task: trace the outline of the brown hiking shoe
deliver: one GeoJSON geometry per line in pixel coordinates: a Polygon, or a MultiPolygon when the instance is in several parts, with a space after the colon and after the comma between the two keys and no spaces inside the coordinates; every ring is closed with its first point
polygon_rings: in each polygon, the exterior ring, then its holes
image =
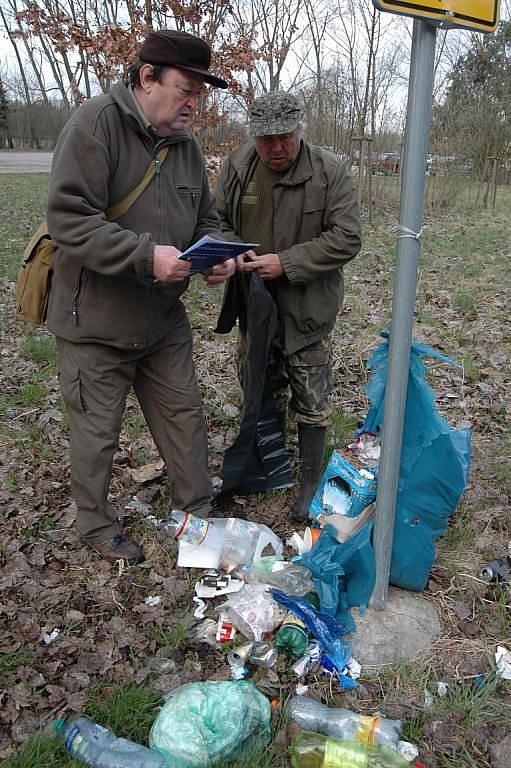
{"type": "Polygon", "coordinates": [[[134,540],[127,538],[120,533],[105,542],[94,543],[84,542],[104,558],[110,562],[115,562],[121,558],[130,564],[138,564],[144,561],[145,558],[141,548],[134,540]]]}

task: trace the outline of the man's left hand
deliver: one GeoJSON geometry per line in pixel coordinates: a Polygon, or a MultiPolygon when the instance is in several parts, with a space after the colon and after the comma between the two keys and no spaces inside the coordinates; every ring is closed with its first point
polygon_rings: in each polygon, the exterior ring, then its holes
{"type": "Polygon", "coordinates": [[[268,254],[259,255],[255,254],[252,258],[252,260],[244,265],[244,270],[252,270],[257,269],[260,275],[263,280],[269,280],[277,278],[284,274],[284,271],[278,254],[274,253],[266,253],[268,254]]]}
{"type": "Polygon", "coordinates": [[[220,284],[225,281],[235,273],[235,259],[229,259],[221,263],[213,266],[203,278],[206,283],[210,286],[215,286],[220,284]]]}

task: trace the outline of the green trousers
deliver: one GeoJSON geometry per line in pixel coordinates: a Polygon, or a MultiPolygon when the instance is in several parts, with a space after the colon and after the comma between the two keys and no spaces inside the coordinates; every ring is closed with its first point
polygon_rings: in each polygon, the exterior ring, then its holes
{"type": "Polygon", "coordinates": [[[114,454],[117,449],[128,392],[133,387],[158,450],[166,465],[173,505],[204,517],[210,512],[211,487],[208,471],[207,434],[192,356],[192,333],[184,307],[178,303],[171,331],[157,343],[147,348],[126,350],[95,343],[76,343],[57,338],[60,364],[59,378],[62,394],[69,416],[71,439],[71,489],[77,508],[77,527],[81,537],[91,543],[106,541],[120,532],[117,510],[107,501],[114,454]]]}

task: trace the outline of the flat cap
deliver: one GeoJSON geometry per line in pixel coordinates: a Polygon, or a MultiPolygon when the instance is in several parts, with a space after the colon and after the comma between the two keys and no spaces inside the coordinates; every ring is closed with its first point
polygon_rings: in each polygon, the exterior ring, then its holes
{"type": "Polygon", "coordinates": [[[249,116],[250,120],[249,133],[254,137],[290,133],[297,129],[301,116],[300,105],[296,97],[289,93],[282,91],[273,91],[256,98],[251,105],[249,116]]]}
{"type": "Polygon", "coordinates": [[[151,32],[144,41],[139,52],[139,59],[145,63],[171,67],[175,67],[201,75],[207,83],[220,88],[228,88],[228,82],[208,72],[211,60],[211,48],[204,40],[185,32],[172,30],[160,30],[151,32]]]}

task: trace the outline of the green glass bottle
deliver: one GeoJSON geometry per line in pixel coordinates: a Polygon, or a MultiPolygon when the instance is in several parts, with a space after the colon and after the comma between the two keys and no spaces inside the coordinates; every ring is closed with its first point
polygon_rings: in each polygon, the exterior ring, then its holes
{"type": "Polygon", "coordinates": [[[275,639],[275,646],[279,652],[292,657],[298,658],[304,655],[309,643],[309,634],[304,623],[293,614],[289,612],[276,634],[275,639]]]}

